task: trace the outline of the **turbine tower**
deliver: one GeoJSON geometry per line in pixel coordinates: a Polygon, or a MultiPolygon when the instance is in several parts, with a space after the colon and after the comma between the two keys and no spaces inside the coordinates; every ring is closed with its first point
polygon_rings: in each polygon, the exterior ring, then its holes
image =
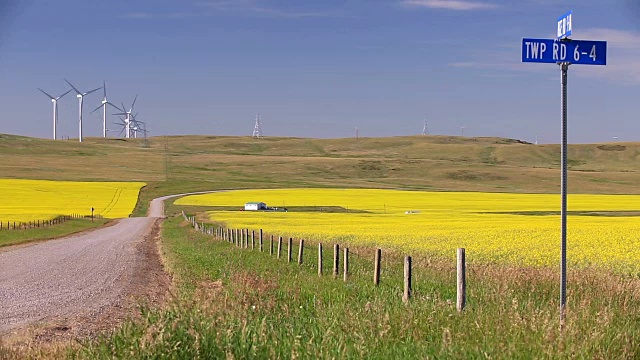
{"type": "Polygon", "coordinates": [[[106,138],[107,136],[106,119],[107,121],[107,105],[110,105],[115,108],[121,111],[124,111],[108,101],[107,99],[106,82],[103,81],[103,94],[104,96],[101,105],[99,106],[94,110],[91,112],[93,113],[101,108],[103,109],[103,138],[106,138]]]}
{"type": "Polygon", "coordinates": [[[462,126],[460,127],[461,129],[461,136],[464,137],[464,130],[466,126],[462,126]]]}
{"type": "Polygon", "coordinates": [[[71,89],[61,95],[57,97],[55,97],[47,93],[43,90],[39,88],[37,89],[50,98],[53,104],[53,140],[57,140],[57,130],[58,114],[58,110],[57,101],[71,91],[71,89]]]}
{"type": "Polygon", "coordinates": [[[83,100],[84,96],[86,96],[102,88],[97,88],[93,90],[86,92],[81,92],[75,87],[67,80],[65,78],[65,80],[72,88],[77,94],[78,100],[79,98],[79,142],[82,142],[83,138],[82,120],[83,112],[83,100]]]}
{"type": "Polygon", "coordinates": [[[428,122],[426,118],[425,117],[424,124],[422,134],[422,135],[427,136],[425,135],[429,135],[428,124],[428,122]]]}
{"type": "Polygon", "coordinates": [[[259,113],[256,116],[256,120],[254,128],[252,137],[259,138],[263,136],[261,128],[261,117],[259,113]]]}

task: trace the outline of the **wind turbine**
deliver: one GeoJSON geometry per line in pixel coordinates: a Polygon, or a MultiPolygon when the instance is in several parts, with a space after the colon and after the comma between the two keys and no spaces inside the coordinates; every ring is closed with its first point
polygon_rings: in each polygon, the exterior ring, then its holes
{"type": "Polygon", "coordinates": [[[57,97],[55,97],[47,93],[43,90],[39,88],[37,89],[50,98],[53,104],[53,140],[57,140],[57,130],[58,114],[58,110],[57,101],[71,91],[71,89],[61,95],[57,97]]]}
{"type": "MultiPolygon", "coordinates": [[[[133,137],[137,139],[138,132],[141,132],[146,135],[146,123],[141,121],[137,121],[138,112],[134,115],[130,115],[130,121],[128,122],[129,126],[129,134],[133,133],[133,137]]],[[[116,125],[119,125],[123,127],[120,132],[120,137],[127,129],[127,120],[121,116],[119,116],[120,122],[113,123],[116,125]]]]}
{"type": "Polygon", "coordinates": [[[67,80],[65,78],[65,82],[67,82],[77,94],[77,98],[79,99],[79,142],[82,142],[82,137],[83,133],[82,128],[83,104],[83,97],[94,92],[102,88],[97,88],[93,90],[86,92],[81,92],[75,87],[67,80]]]}
{"type": "Polygon", "coordinates": [[[130,128],[133,134],[134,138],[138,139],[137,138],[138,132],[143,130],[141,125],[145,125],[145,123],[137,120],[137,119],[139,112],[135,112],[137,113],[135,115],[131,115],[130,128]]]}
{"type": "Polygon", "coordinates": [[[104,96],[101,105],[99,106],[94,110],[91,112],[93,113],[101,108],[103,109],[103,137],[106,138],[107,136],[106,120],[107,118],[107,105],[110,105],[115,108],[121,111],[124,111],[108,101],[107,99],[106,82],[103,81],[103,92],[104,96]]]}
{"type": "Polygon", "coordinates": [[[125,130],[125,138],[130,138],[131,132],[131,123],[133,118],[135,122],[135,116],[132,116],[132,112],[134,107],[137,100],[137,95],[136,95],[132,104],[131,108],[127,111],[123,103],[122,106],[122,113],[117,113],[112,115],[120,115],[125,116],[124,122],[125,130]]]}

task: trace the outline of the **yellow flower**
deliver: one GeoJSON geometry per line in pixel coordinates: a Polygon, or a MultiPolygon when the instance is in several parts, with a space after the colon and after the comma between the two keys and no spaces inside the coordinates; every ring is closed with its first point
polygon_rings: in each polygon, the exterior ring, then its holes
{"type": "Polygon", "coordinates": [[[25,222],[36,220],[47,220],[62,215],[76,214],[83,215],[91,215],[91,207],[95,209],[94,214],[109,218],[116,218],[127,217],[133,210],[137,202],[139,191],[146,184],[139,182],[79,182],[9,179],[0,179],[0,191],[2,198],[0,205],[0,221],[25,222]]]}
{"type": "MultiPolygon", "coordinates": [[[[261,228],[267,233],[320,241],[382,246],[454,257],[456,247],[465,247],[470,261],[482,261],[529,266],[555,266],[559,264],[560,240],[559,195],[455,192],[430,192],[360,189],[282,189],[278,190],[241,190],[184,197],[175,203],[179,205],[202,205],[241,208],[245,202],[258,201],[264,202],[270,207],[286,207],[293,211],[297,207],[307,207],[307,212],[214,211],[209,213],[211,219],[233,228],[261,228]],[[343,207],[345,212],[326,212],[321,209],[331,206],[343,207]]],[[[570,215],[568,223],[568,262],[574,266],[601,266],[628,273],[640,274],[640,218],[628,216],[611,217],[570,215]]],[[[640,210],[640,196],[628,195],[601,195],[571,194],[568,200],[569,211],[595,212],[640,210]]]]}

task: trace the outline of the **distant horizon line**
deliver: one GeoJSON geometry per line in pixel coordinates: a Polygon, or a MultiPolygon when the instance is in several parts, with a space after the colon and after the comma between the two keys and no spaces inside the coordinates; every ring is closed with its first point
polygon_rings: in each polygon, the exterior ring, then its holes
{"type": "MultiPolygon", "coordinates": [[[[429,135],[416,134],[414,135],[404,135],[382,136],[373,137],[371,136],[331,137],[324,137],[320,138],[316,137],[284,136],[262,136],[258,139],[270,138],[277,139],[305,139],[328,140],[338,140],[351,139],[355,140],[370,139],[411,138],[449,138],[461,140],[465,139],[469,140],[488,139],[502,139],[510,142],[504,144],[517,143],[525,145],[561,145],[558,143],[535,143],[519,139],[496,136],[469,136],[429,134],[429,135]]],[[[160,135],[147,137],[146,139],[179,137],[238,138],[257,138],[251,135],[223,135],[207,134],[203,135],[189,134],[184,134],[180,135],[160,135]]],[[[5,136],[35,139],[46,141],[77,141],[78,137],[68,137],[56,140],[48,138],[4,133],[0,133],[0,139],[5,136]]],[[[104,140],[131,141],[144,140],[144,137],[126,139],[118,137],[83,136],[83,140],[104,140]]],[[[640,143],[640,141],[608,141],[610,142],[578,143],[568,143],[574,145],[612,144],[631,144],[640,143]]]]}

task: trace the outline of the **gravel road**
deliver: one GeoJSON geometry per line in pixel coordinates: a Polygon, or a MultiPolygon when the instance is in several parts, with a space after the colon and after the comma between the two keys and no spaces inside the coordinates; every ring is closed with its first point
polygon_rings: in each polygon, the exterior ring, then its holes
{"type": "Polygon", "coordinates": [[[154,218],[131,218],[118,220],[115,225],[102,228],[85,234],[39,243],[34,245],[14,248],[0,253],[0,333],[30,323],[53,317],[76,315],[80,312],[90,312],[116,301],[131,274],[136,260],[136,247],[152,229],[154,218]]]}
{"type": "Polygon", "coordinates": [[[105,306],[117,304],[128,285],[132,283],[133,273],[145,259],[137,255],[137,248],[152,231],[153,225],[157,218],[164,217],[164,200],[190,194],[177,194],[154,199],[150,205],[148,217],[120,219],[114,225],[81,234],[34,244],[13,247],[0,251],[0,336],[16,328],[53,318],[83,315],[88,316],[105,306]]]}
{"type": "Polygon", "coordinates": [[[173,196],[168,196],[151,201],[149,212],[149,217],[120,219],[114,225],[105,227],[86,233],[29,245],[13,247],[0,252],[0,335],[18,327],[58,317],[76,316],[80,314],[90,314],[105,306],[116,303],[129,283],[138,262],[143,260],[136,253],[136,248],[151,232],[156,218],[164,216],[163,200],[173,196]]]}

